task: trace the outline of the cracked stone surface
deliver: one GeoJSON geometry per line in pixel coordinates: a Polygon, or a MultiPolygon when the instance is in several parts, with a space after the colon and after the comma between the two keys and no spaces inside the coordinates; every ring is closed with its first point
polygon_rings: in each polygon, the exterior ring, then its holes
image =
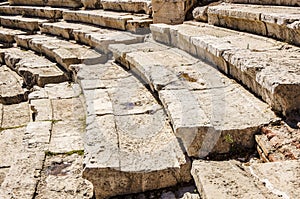
{"type": "Polygon", "coordinates": [[[0,22],[1,26],[12,28],[20,29],[24,30],[33,31],[38,31],[39,29],[39,24],[49,21],[45,19],[37,19],[25,17],[19,16],[0,16],[0,22]]]}
{"type": "Polygon", "coordinates": [[[15,39],[13,38],[17,35],[24,34],[26,34],[26,32],[19,30],[12,29],[1,27],[0,28],[0,41],[4,43],[15,43],[15,39]]]}
{"type": "Polygon", "coordinates": [[[131,1],[123,0],[101,0],[101,2],[103,9],[118,11],[123,11],[128,12],[139,13],[143,12],[147,14],[151,14],[152,12],[151,0],[135,0],[131,1]]]}
{"type": "Polygon", "coordinates": [[[19,0],[9,0],[10,5],[17,5],[34,6],[46,6],[63,7],[77,8],[81,7],[81,0],[63,0],[65,1],[57,0],[46,1],[42,0],[31,0],[27,1],[19,0]]]}
{"type": "Polygon", "coordinates": [[[255,98],[255,97],[234,81],[228,78],[210,66],[194,58],[182,51],[174,49],[163,48],[159,45],[154,48],[150,47],[156,43],[146,43],[142,44],[124,45],[122,44],[110,45],[116,60],[124,60],[124,62],[132,71],[143,79],[149,84],[152,90],[158,92],[161,101],[170,118],[177,137],[181,140],[189,156],[198,157],[205,157],[209,152],[226,153],[230,151],[231,142],[226,141],[228,136],[237,144],[247,148],[254,146],[254,135],[262,125],[267,124],[276,119],[275,114],[269,109],[268,105],[255,98]],[[139,46],[145,45],[144,49],[139,46]]]}
{"type": "Polygon", "coordinates": [[[299,83],[298,79],[299,73],[298,66],[299,48],[294,46],[289,45],[274,40],[261,37],[224,29],[197,22],[188,22],[184,24],[176,26],[162,25],[160,24],[151,26],[153,37],[156,40],[179,48],[211,63],[227,74],[229,74],[249,88],[255,93],[260,96],[277,111],[289,116],[297,113],[299,109],[299,83]],[[250,42],[244,42],[245,40],[250,42]]]}
{"type": "Polygon", "coordinates": [[[298,8],[294,7],[267,6],[253,5],[229,4],[223,4],[208,7],[208,23],[214,25],[221,26],[238,30],[250,32],[256,34],[272,37],[283,41],[300,46],[299,26],[300,22],[299,20],[300,16],[300,12],[298,8]]]}
{"type": "Polygon", "coordinates": [[[273,5],[277,5],[284,6],[282,5],[294,6],[298,6],[300,5],[298,0],[275,0],[277,1],[271,0],[227,0],[224,2],[235,3],[243,3],[248,4],[246,3],[253,4],[260,4],[273,5]]]}

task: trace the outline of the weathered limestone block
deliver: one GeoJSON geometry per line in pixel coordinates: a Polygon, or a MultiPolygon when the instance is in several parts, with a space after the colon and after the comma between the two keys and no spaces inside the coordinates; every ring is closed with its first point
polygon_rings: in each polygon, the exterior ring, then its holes
{"type": "Polygon", "coordinates": [[[41,180],[37,188],[37,192],[36,199],[53,198],[72,198],[89,199],[93,197],[93,185],[88,181],[82,178],[81,174],[82,170],[83,156],[75,153],[71,155],[65,155],[47,156],[44,164],[44,168],[41,174],[41,180]]]}
{"type": "Polygon", "coordinates": [[[189,10],[197,1],[195,0],[188,1],[186,0],[164,0],[166,1],[158,0],[152,0],[153,14],[153,23],[158,23],[175,24],[179,24],[183,23],[186,14],[189,10]]]}
{"type": "Polygon", "coordinates": [[[67,74],[63,71],[54,63],[44,57],[38,55],[31,51],[26,51],[16,48],[4,49],[4,61],[11,69],[16,71],[19,75],[23,77],[24,85],[28,88],[32,88],[34,85],[43,86],[50,83],[57,83],[62,82],[68,80],[67,74]]]}
{"type": "Polygon", "coordinates": [[[15,41],[14,37],[17,35],[27,34],[26,33],[26,32],[18,30],[10,29],[2,27],[0,27],[0,42],[12,44],[13,43],[15,43],[15,41]]]}
{"type": "Polygon", "coordinates": [[[108,49],[108,44],[118,43],[122,43],[129,44],[142,42],[144,39],[144,35],[135,35],[131,33],[127,32],[121,32],[113,30],[105,29],[89,25],[74,23],[68,22],[64,22],[50,23],[45,23],[42,25],[41,32],[59,36],[61,36],[67,39],[74,39],[78,42],[83,43],[97,49],[97,51],[100,51],[106,54],[110,52],[108,49]]]}
{"type": "Polygon", "coordinates": [[[0,67],[0,103],[5,104],[16,104],[27,100],[28,94],[28,90],[23,88],[23,80],[20,76],[6,66],[4,65],[0,67]]]}
{"type": "Polygon", "coordinates": [[[30,102],[30,108],[32,112],[32,121],[52,121],[52,114],[53,116],[51,102],[49,99],[31,99],[30,102]]]}
{"type": "Polygon", "coordinates": [[[28,18],[20,16],[0,16],[0,22],[1,26],[12,28],[20,29],[30,31],[38,31],[39,29],[39,25],[43,23],[49,21],[45,19],[40,19],[28,18]]]}
{"type": "Polygon", "coordinates": [[[135,13],[145,13],[151,15],[152,13],[151,0],[134,0],[130,1],[126,0],[101,0],[101,3],[103,7],[103,9],[118,11],[132,12],[135,13]]]}
{"type": "Polygon", "coordinates": [[[135,15],[130,13],[122,12],[116,12],[100,10],[83,10],[81,11],[65,11],[63,16],[64,20],[69,21],[87,23],[105,27],[112,28],[120,30],[128,30],[127,27],[127,22],[130,20],[134,20],[136,21],[131,21],[130,31],[136,32],[140,32],[140,28],[148,28],[151,20],[149,16],[150,15],[142,14],[137,14],[135,15]],[[135,29],[131,27],[135,27],[137,29],[135,29]]]}
{"type": "Polygon", "coordinates": [[[27,124],[30,120],[30,115],[29,106],[27,102],[24,102],[22,103],[10,105],[3,105],[3,113],[2,124],[1,128],[3,129],[10,128],[21,127],[27,124]],[[18,118],[17,120],[15,119],[18,118]]]}
{"type": "Polygon", "coordinates": [[[200,21],[207,22],[208,20],[207,9],[208,11],[208,6],[201,6],[203,7],[198,7],[194,9],[192,13],[195,20],[200,21]]]}
{"type": "Polygon", "coordinates": [[[263,182],[262,182],[257,179],[253,178],[250,173],[246,172],[240,162],[232,160],[230,161],[222,161],[218,162],[210,161],[194,161],[191,172],[194,178],[197,187],[200,194],[202,198],[210,199],[217,198],[231,199],[232,198],[257,198],[261,199],[268,198],[279,198],[279,196],[274,194],[264,186],[263,182]]]}
{"type": "Polygon", "coordinates": [[[261,37],[224,29],[197,22],[189,22],[174,27],[167,25],[159,24],[155,24],[151,26],[153,37],[157,41],[180,48],[192,54],[213,64],[221,70],[240,81],[255,93],[260,96],[275,110],[281,112],[286,115],[292,115],[296,113],[299,108],[300,101],[299,96],[299,78],[297,57],[299,56],[298,48],[294,46],[288,46],[284,43],[278,42],[271,39],[261,37]]]}
{"type": "Polygon", "coordinates": [[[66,9],[60,8],[42,7],[22,6],[1,6],[0,8],[0,12],[1,14],[12,15],[19,15],[31,17],[37,17],[50,19],[55,20],[62,18],[63,11],[67,10],[66,9]]]}
{"type": "Polygon", "coordinates": [[[89,9],[97,9],[102,8],[102,0],[81,0],[82,4],[83,4],[84,8],[89,9]]]}
{"type": "Polygon", "coordinates": [[[274,0],[276,1],[272,0],[227,0],[224,2],[233,3],[243,3],[248,4],[246,3],[253,4],[259,4],[272,5],[276,5],[285,6],[283,5],[292,6],[300,6],[300,4],[299,0],[274,0]]]}
{"type": "Polygon", "coordinates": [[[252,5],[230,4],[219,4],[221,5],[213,6],[209,7],[208,12],[208,20],[209,24],[217,25],[234,29],[253,33],[271,37],[293,44],[300,46],[300,34],[299,23],[300,13],[299,9],[292,7],[282,7],[266,6],[252,5]]]}
{"type": "Polygon", "coordinates": [[[84,120],[85,116],[85,113],[82,104],[81,100],[78,98],[72,98],[68,99],[53,99],[52,101],[53,115],[53,119],[56,120],[60,120],[67,121],[72,120],[72,121],[76,120],[77,121],[84,120]],[[68,111],[65,111],[66,107],[68,111]]]}
{"type": "Polygon", "coordinates": [[[30,49],[38,53],[41,53],[50,58],[55,60],[68,71],[72,70],[68,67],[72,64],[86,63],[87,64],[99,63],[103,63],[107,60],[107,56],[99,53],[87,47],[64,40],[59,39],[54,37],[42,35],[33,35],[29,36],[21,35],[16,38],[17,44],[22,47],[30,49]]]}
{"type": "Polygon", "coordinates": [[[158,92],[159,97],[169,116],[174,128],[176,136],[180,139],[189,155],[196,157],[202,157],[207,155],[211,152],[224,153],[228,153],[233,143],[246,148],[254,147],[254,135],[261,126],[267,124],[276,118],[275,114],[269,109],[267,105],[256,98],[242,87],[222,74],[212,67],[204,63],[177,49],[172,49],[164,48],[160,45],[150,48],[156,44],[147,43],[127,45],[118,44],[110,46],[116,60],[123,60],[122,64],[126,66],[143,79],[148,84],[153,91],[158,92]]]}
{"type": "Polygon", "coordinates": [[[82,6],[81,1],[82,0],[51,0],[47,1],[43,0],[32,0],[28,1],[20,0],[9,0],[9,4],[12,5],[18,5],[35,6],[46,6],[63,7],[78,8],[82,6]]]}

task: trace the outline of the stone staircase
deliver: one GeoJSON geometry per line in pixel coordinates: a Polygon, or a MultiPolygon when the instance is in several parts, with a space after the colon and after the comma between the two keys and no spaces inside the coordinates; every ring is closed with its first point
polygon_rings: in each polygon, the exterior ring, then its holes
{"type": "Polygon", "coordinates": [[[0,198],[68,198],[151,197],[146,193],[161,189],[155,198],[297,198],[299,185],[300,129],[300,74],[299,1],[256,1],[242,0],[214,3],[194,9],[195,20],[176,25],[157,23],[160,18],[168,22],[170,16],[179,20],[196,1],[166,1],[159,11],[158,6],[162,2],[145,0],[75,0],[53,1],[33,0],[29,1],[9,0],[9,5],[4,2],[0,7],[0,145],[0,198]],[[171,187],[181,187],[194,181],[198,191],[181,194],[164,191],[171,187]],[[261,160],[250,160],[239,152],[244,151],[251,156],[256,147],[261,160]],[[163,18],[175,6],[178,12],[163,18]],[[214,161],[219,157],[242,160],[214,161]]]}

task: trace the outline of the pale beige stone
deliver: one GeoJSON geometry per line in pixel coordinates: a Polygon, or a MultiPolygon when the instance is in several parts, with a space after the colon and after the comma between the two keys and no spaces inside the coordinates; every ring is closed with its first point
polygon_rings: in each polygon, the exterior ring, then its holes
{"type": "Polygon", "coordinates": [[[20,16],[0,16],[0,22],[1,26],[12,28],[14,28],[31,31],[38,31],[39,29],[39,24],[41,24],[48,21],[45,19],[40,19],[28,18],[20,16]]]}
{"type": "Polygon", "coordinates": [[[52,112],[51,101],[48,99],[38,99],[34,100],[30,100],[30,106],[31,112],[32,118],[31,116],[32,121],[51,121],[52,119],[52,112]]]}
{"type": "Polygon", "coordinates": [[[26,34],[26,32],[20,30],[16,30],[2,27],[0,27],[0,41],[6,43],[15,43],[15,38],[14,40],[15,35],[26,34]]]}
{"type": "Polygon", "coordinates": [[[34,6],[46,6],[63,7],[77,8],[81,7],[81,0],[53,0],[49,1],[39,0],[32,0],[28,1],[18,0],[9,0],[10,5],[24,5],[29,6],[27,5],[34,6]]]}
{"type": "Polygon", "coordinates": [[[80,99],[78,98],[72,98],[68,99],[55,99],[51,100],[53,111],[53,120],[72,121],[77,120],[84,120],[85,116],[85,111],[84,113],[83,105],[80,99]]]}
{"type": "Polygon", "coordinates": [[[0,152],[0,167],[3,168],[12,166],[15,162],[15,158],[16,154],[20,153],[22,148],[22,140],[25,132],[25,128],[17,128],[15,129],[9,129],[0,131],[0,141],[1,145],[0,152]]]}
{"type": "Polygon", "coordinates": [[[279,5],[281,6],[285,5],[292,6],[300,6],[300,4],[299,0],[274,0],[276,1],[272,0],[227,0],[224,2],[233,3],[241,3],[258,4],[275,5],[279,5]]]}
{"type": "Polygon", "coordinates": [[[91,9],[95,9],[102,8],[102,6],[101,1],[103,0],[81,0],[82,4],[83,4],[84,8],[91,9]]]}
{"type": "Polygon", "coordinates": [[[144,12],[142,13],[150,14],[152,13],[151,0],[134,0],[130,1],[126,0],[101,0],[101,3],[103,7],[103,9],[118,11],[123,11],[128,12],[139,13],[144,12]]]}
{"type": "Polygon", "coordinates": [[[22,88],[23,84],[23,80],[20,76],[6,66],[4,66],[6,65],[0,66],[0,77],[1,75],[0,82],[0,103],[5,104],[13,104],[28,100],[27,99],[28,93],[27,89],[22,88]]]}
{"type": "Polygon", "coordinates": [[[83,120],[74,120],[72,121],[62,121],[54,122],[52,127],[50,144],[49,145],[49,151],[55,153],[65,153],[73,151],[77,151],[84,150],[83,145],[84,136],[85,132],[85,121],[83,120]]]}
{"type": "Polygon", "coordinates": [[[37,188],[37,192],[36,199],[59,198],[68,198],[89,199],[93,197],[93,185],[88,181],[82,178],[81,174],[82,170],[83,156],[74,154],[69,156],[67,155],[47,156],[44,165],[45,165],[41,175],[41,180],[37,188]]]}
{"type": "Polygon", "coordinates": [[[9,5],[11,6],[2,6],[0,7],[0,11],[2,14],[11,15],[19,15],[33,17],[37,17],[50,19],[55,20],[62,18],[62,13],[67,9],[59,8],[44,7],[24,6],[15,6],[9,5]]]}
{"type": "Polygon", "coordinates": [[[30,114],[28,102],[24,102],[22,103],[10,105],[3,105],[3,112],[2,127],[0,127],[4,129],[7,128],[20,127],[26,125],[30,120],[30,114]]]}
{"type": "Polygon", "coordinates": [[[196,7],[193,11],[193,13],[192,13],[195,20],[200,21],[207,22],[208,20],[207,12],[208,8],[208,6],[204,6],[200,7],[196,7]]]}

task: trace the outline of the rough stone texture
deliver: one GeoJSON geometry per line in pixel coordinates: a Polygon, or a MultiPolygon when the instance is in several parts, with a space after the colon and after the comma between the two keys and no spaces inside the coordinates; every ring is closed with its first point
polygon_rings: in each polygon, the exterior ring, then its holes
{"type": "Polygon", "coordinates": [[[22,88],[23,81],[21,77],[13,71],[6,66],[4,65],[0,67],[0,103],[5,104],[14,104],[22,102],[27,100],[28,92],[27,90],[22,88]]]}
{"type": "Polygon", "coordinates": [[[83,4],[84,8],[89,9],[97,9],[102,8],[101,0],[81,0],[82,4],[83,4]]]}
{"type": "Polygon", "coordinates": [[[245,167],[249,173],[251,173],[253,177],[260,180],[266,187],[266,188],[276,196],[276,195],[280,198],[297,198],[300,193],[299,186],[300,170],[299,166],[300,161],[299,160],[295,161],[285,161],[281,162],[263,163],[264,164],[258,163],[254,163],[249,166],[245,167]]]}
{"type": "Polygon", "coordinates": [[[299,90],[299,70],[297,69],[299,65],[298,58],[300,56],[298,47],[291,46],[283,43],[261,37],[224,29],[207,25],[199,22],[189,22],[182,25],[172,26],[159,24],[155,24],[151,26],[153,37],[156,41],[162,42],[182,49],[217,66],[221,70],[240,81],[255,93],[260,96],[277,111],[282,112],[286,115],[290,115],[297,114],[300,108],[299,90]]]}
{"type": "Polygon", "coordinates": [[[26,125],[30,120],[30,114],[29,107],[27,102],[24,102],[22,103],[10,105],[3,105],[3,115],[1,127],[3,129],[20,127],[26,125]],[[17,120],[15,119],[18,118],[17,120]]]}
{"type": "Polygon", "coordinates": [[[252,5],[230,4],[219,4],[221,5],[213,6],[209,7],[208,12],[208,23],[211,24],[249,32],[266,36],[272,37],[293,44],[300,46],[300,12],[298,8],[290,7],[281,7],[252,5]]]}
{"type": "Polygon", "coordinates": [[[105,27],[112,28],[120,30],[128,30],[133,32],[142,33],[148,33],[149,31],[149,24],[152,23],[152,19],[149,18],[149,15],[141,14],[134,14],[122,12],[116,12],[100,10],[85,10],[81,11],[68,11],[64,12],[64,17],[63,15],[64,20],[69,21],[87,23],[105,27]]]}
{"type": "Polygon", "coordinates": [[[256,141],[258,145],[261,158],[266,162],[271,162],[289,160],[296,160],[300,159],[300,131],[299,129],[291,127],[287,124],[283,122],[279,125],[270,126],[262,128],[262,135],[256,135],[256,141]]]}
{"type": "Polygon", "coordinates": [[[19,74],[19,75],[23,77],[24,85],[28,88],[32,88],[34,85],[43,86],[50,83],[59,83],[68,80],[67,74],[63,71],[54,63],[44,57],[38,55],[31,51],[26,51],[16,48],[12,48],[3,50],[4,56],[4,63],[19,74]]]}
{"type": "Polygon", "coordinates": [[[207,9],[208,11],[208,6],[201,6],[203,7],[198,7],[194,9],[192,13],[195,20],[200,21],[207,22],[208,20],[207,9]]]}
{"type": "Polygon", "coordinates": [[[63,15],[62,16],[64,10],[66,9],[60,8],[43,7],[23,6],[1,6],[0,8],[0,12],[1,14],[10,15],[19,15],[31,17],[37,17],[50,19],[54,20],[61,19],[63,15]]]}
{"type": "Polygon", "coordinates": [[[78,8],[82,6],[81,1],[82,0],[52,0],[48,1],[42,0],[30,0],[26,1],[20,0],[9,0],[9,4],[12,5],[18,5],[35,6],[48,6],[61,7],[65,7],[78,8]]]}
{"type": "Polygon", "coordinates": [[[87,108],[87,129],[85,141],[85,158],[84,162],[85,166],[83,176],[94,184],[96,196],[101,198],[123,194],[134,193],[176,185],[178,183],[190,180],[189,167],[189,162],[184,155],[160,105],[155,100],[149,91],[134,77],[129,73],[109,61],[106,65],[78,65],[72,67],[77,68],[77,80],[82,86],[87,108]],[[86,82],[88,81],[92,82],[97,81],[96,84],[86,82]]]}
{"type": "Polygon", "coordinates": [[[103,9],[118,11],[123,11],[127,12],[140,13],[152,14],[151,0],[135,0],[131,1],[125,0],[101,0],[101,3],[103,7],[103,9]]]}
{"type": "Polygon", "coordinates": [[[15,41],[14,37],[17,35],[26,34],[26,32],[18,30],[10,29],[2,27],[0,27],[0,42],[11,44],[16,42],[15,41]]]}
{"type": "Polygon", "coordinates": [[[44,19],[26,18],[27,17],[17,16],[0,16],[0,22],[1,26],[12,28],[20,29],[30,31],[38,31],[39,29],[39,25],[48,21],[49,20],[44,19]]]}
{"type": "Polygon", "coordinates": [[[47,57],[54,60],[62,66],[63,66],[65,70],[70,71],[72,70],[68,67],[72,64],[87,63],[85,64],[102,63],[107,60],[107,56],[99,53],[87,47],[82,46],[68,41],[59,39],[54,37],[42,35],[33,35],[27,36],[25,35],[21,35],[16,37],[17,44],[22,47],[30,49],[38,53],[42,53],[47,57]]]}
{"type": "Polygon", "coordinates": [[[239,162],[231,160],[232,161],[223,161],[219,162],[209,161],[194,161],[191,172],[193,176],[197,186],[199,192],[202,198],[206,199],[221,198],[227,199],[236,198],[262,198],[260,199],[268,198],[272,199],[279,198],[279,196],[274,194],[265,187],[263,183],[257,179],[253,178],[250,173],[246,172],[244,167],[239,162]]]}
{"type": "Polygon", "coordinates": [[[274,5],[279,5],[281,6],[285,5],[292,6],[300,6],[300,4],[299,0],[275,0],[277,1],[271,0],[227,0],[224,2],[233,3],[242,3],[257,4],[274,5]]]}
{"type": "Polygon", "coordinates": [[[189,1],[185,0],[163,0],[165,1],[159,0],[154,0],[152,1],[153,13],[153,23],[177,24],[182,24],[185,19],[186,14],[189,10],[197,1],[193,0],[189,1]]]}
{"type": "Polygon", "coordinates": [[[113,30],[106,29],[89,25],[67,22],[58,22],[56,23],[45,23],[42,25],[41,32],[55,35],[63,37],[67,39],[75,39],[77,42],[86,44],[106,54],[109,53],[108,46],[109,44],[118,43],[130,44],[135,43],[142,42],[145,36],[139,35],[135,35],[131,33],[127,32],[121,32],[113,30]]]}
{"type": "Polygon", "coordinates": [[[93,196],[93,187],[91,183],[81,177],[82,173],[82,166],[83,156],[77,155],[76,153],[71,155],[67,155],[47,156],[44,165],[43,169],[41,173],[41,180],[37,188],[37,193],[35,198],[40,199],[55,198],[78,199],[91,199],[93,196]]]}
{"type": "Polygon", "coordinates": [[[225,153],[229,151],[233,143],[248,148],[254,147],[254,138],[253,136],[262,125],[267,124],[276,117],[270,110],[267,105],[258,100],[242,87],[222,74],[212,67],[194,58],[180,50],[164,48],[159,45],[152,48],[155,44],[147,43],[142,44],[124,45],[110,45],[116,60],[124,60],[123,63],[150,85],[151,90],[158,92],[160,99],[170,118],[177,137],[181,140],[187,151],[190,156],[199,157],[207,156],[209,152],[225,153]],[[229,137],[233,141],[228,141],[229,137]],[[140,47],[144,45],[144,49],[140,47]]]}

